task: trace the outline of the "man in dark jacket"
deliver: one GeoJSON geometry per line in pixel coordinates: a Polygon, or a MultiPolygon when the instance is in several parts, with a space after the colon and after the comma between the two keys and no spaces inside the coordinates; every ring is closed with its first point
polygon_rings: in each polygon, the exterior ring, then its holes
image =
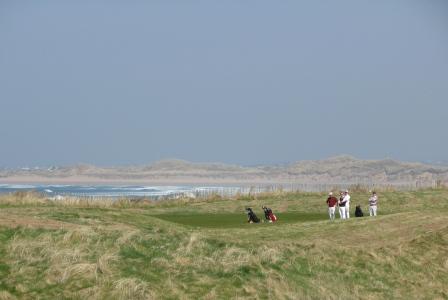
{"type": "Polygon", "coordinates": [[[346,199],[344,193],[345,192],[341,192],[338,204],[339,208],[339,213],[340,217],[342,220],[346,219],[346,199]]]}
{"type": "Polygon", "coordinates": [[[334,197],[332,192],[329,193],[329,194],[326,202],[328,206],[328,210],[330,219],[332,222],[335,218],[335,214],[336,204],[338,203],[338,199],[335,197],[334,197]]]}

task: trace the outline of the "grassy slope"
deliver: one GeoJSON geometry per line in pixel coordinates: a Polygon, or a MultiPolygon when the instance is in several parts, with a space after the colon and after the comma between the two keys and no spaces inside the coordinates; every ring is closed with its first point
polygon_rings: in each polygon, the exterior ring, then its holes
{"type": "MultiPolygon", "coordinates": [[[[448,190],[427,190],[407,193],[389,192],[380,194],[380,217],[331,222],[325,220],[325,194],[277,194],[262,196],[257,199],[226,200],[139,205],[122,204],[115,206],[96,207],[86,204],[56,205],[33,198],[20,199],[0,198],[0,299],[70,298],[129,299],[163,298],[170,299],[219,299],[240,298],[265,299],[330,298],[362,299],[385,298],[420,299],[448,298],[448,190]],[[261,204],[271,206],[281,219],[277,224],[245,224],[244,206],[253,206],[261,217],[261,204]]],[[[364,193],[353,193],[352,208],[358,202],[365,205],[368,195],[364,193]]]]}

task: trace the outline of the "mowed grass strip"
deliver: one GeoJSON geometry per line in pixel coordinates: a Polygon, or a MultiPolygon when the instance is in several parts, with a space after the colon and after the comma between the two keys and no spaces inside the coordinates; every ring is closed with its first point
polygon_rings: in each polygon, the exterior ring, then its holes
{"type": "Polygon", "coordinates": [[[326,214],[310,213],[290,212],[292,213],[277,213],[278,221],[274,223],[270,223],[264,220],[264,214],[259,214],[257,215],[263,223],[251,224],[247,222],[247,216],[243,213],[239,214],[235,213],[204,213],[196,214],[198,213],[183,214],[179,213],[165,214],[159,214],[153,216],[159,219],[187,226],[222,229],[223,228],[255,228],[258,226],[270,225],[268,226],[305,222],[319,221],[327,219],[326,214]]]}

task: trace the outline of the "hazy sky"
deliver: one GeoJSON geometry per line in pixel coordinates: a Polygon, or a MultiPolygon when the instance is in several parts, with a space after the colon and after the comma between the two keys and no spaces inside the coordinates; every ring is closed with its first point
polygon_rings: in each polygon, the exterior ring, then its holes
{"type": "Polygon", "coordinates": [[[82,162],[103,165],[142,164],[165,158],[178,158],[195,161],[216,161],[242,164],[279,163],[307,159],[319,159],[343,153],[363,158],[394,158],[404,160],[448,160],[448,1],[361,1],[249,1],[11,1],[0,0],[0,167],[62,165],[82,162]]]}

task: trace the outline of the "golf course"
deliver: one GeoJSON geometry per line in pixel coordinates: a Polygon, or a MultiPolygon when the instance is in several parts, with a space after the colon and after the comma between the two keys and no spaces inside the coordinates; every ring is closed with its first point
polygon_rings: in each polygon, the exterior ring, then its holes
{"type": "Polygon", "coordinates": [[[379,191],[378,217],[368,217],[369,190],[352,191],[351,219],[328,221],[325,193],[290,193],[282,192],[236,197],[229,199],[214,197],[207,199],[181,199],[161,201],[132,201],[127,199],[91,201],[80,199],[49,200],[32,193],[19,193],[0,196],[0,299],[293,299],[448,299],[448,189],[440,188],[405,192],[389,190],[379,191]],[[262,204],[272,208],[279,220],[275,223],[248,224],[244,209],[249,206],[263,220],[262,204]],[[356,204],[362,205],[365,217],[356,219],[353,212],[356,204]]]}

